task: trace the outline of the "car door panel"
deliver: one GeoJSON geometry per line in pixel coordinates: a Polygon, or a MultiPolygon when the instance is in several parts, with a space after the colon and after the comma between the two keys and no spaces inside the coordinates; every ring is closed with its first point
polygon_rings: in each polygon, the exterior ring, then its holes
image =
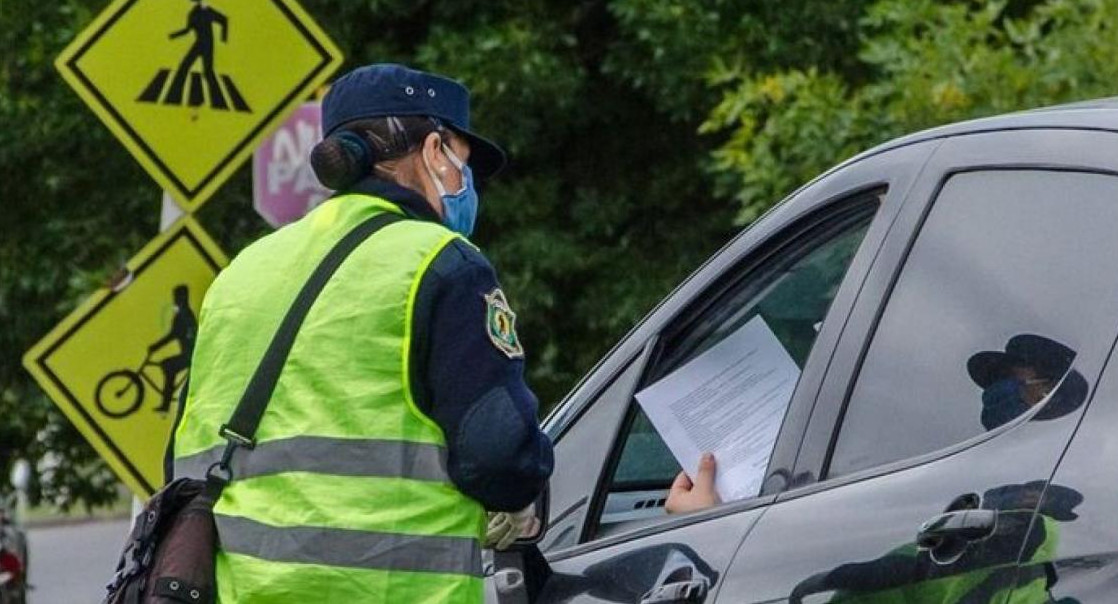
{"type": "Polygon", "coordinates": [[[540,602],[556,603],[655,602],[657,589],[664,593],[680,585],[691,584],[701,595],[692,601],[713,601],[735,552],[764,509],[759,501],[748,509],[680,519],[669,526],[632,534],[620,539],[609,539],[551,557],[549,561],[553,573],[540,597],[540,602]]]}
{"type": "MultiPolygon", "coordinates": [[[[1079,505],[1057,523],[1038,521],[1033,526],[1036,540],[1044,539],[1050,552],[1043,569],[1049,593],[1054,601],[1067,604],[1113,601],[1118,591],[1118,524],[1115,520],[1115,512],[1118,508],[1118,466],[1112,461],[1118,458],[1118,439],[1113,438],[1118,421],[1118,373],[1112,358],[1072,442],[1055,473],[1051,484],[1061,486],[1064,490],[1049,488],[1041,505],[1055,509],[1070,507],[1065,500],[1070,492],[1077,493],[1079,505]]],[[[1036,581],[1036,573],[1023,574],[1018,580],[1018,590],[1029,592],[1036,581]]]]}
{"type": "MultiPolygon", "coordinates": [[[[667,487],[680,469],[676,463],[649,423],[637,420],[643,416],[634,400],[629,407],[629,417],[603,470],[603,480],[595,492],[582,545],[573,549],[548,552],[553,574],[539,600],[543,602],[675,601],[685,593],[693,601],[706,601],[714,596],[736,548],[772,496],[756,496],[699,514],[673,517],[663,513],[667,487]],[[640,499],[651,494],[656,503],[646,507],[640,499]],[[627,501],[632,510],[622,510],[627,501]]],[[[758,319],[767,321],[785,337],[779,343],[796,351],[799,364],[810,355],[815,334],[811,326],[824,321],[828,298],[844,279],[880,204],[877,195],[862,195],[857,203],[831,210],[802,226],[811,236],[768,256],[762,263],[747,263],[735,281],[717,287],[710,303],[689,310],[687,323],[666,329],[658,354],[651,356],[640,383],[643,387],[675,371],[705,350],[758,319]],[[789,293],[803,301],[799,308],[789,298],[789,293]],[[819,283],[804,281],[820,275],[819,283]],[[797,328],[806,320],[808,331],[797,328]]]]}
{"type": "Polygon", "coordinates": [[[895,472],[883,467],[876,477],[853,476],[843,485],[819,489],[808,489],[773,506],[762,522],[755,528],[727,580],[725,590],[745,596],[737,602],[826,602],[836,591],[887,590],[890,581],[901,578],[903,585],[974,572],[986,573],[988,565],[1010,570],[998,580],[1010,580],[1032,516],[1032,507],[1020,513],[1009,500],[999,516],[995,534],[954,564],[940,566],[920,559],[892,560],[888,555],[913,544],[921,525],[947,511],[955,500],[970,493],[987,500],[999,486],[1019,490],[1021,500],[1040,493],[1052,467],[1054,451],[1060,450],[1074,429],[1077,418],[1068,416],[1055,423],[1025,422],[996,437],[972,445],[940,459],[895,472]],[[1007,472],[1004,467],[981,463],[982,458],[996,454],[999,459],[1014,459],[1020,467],[1007,472]],[[828,581],[819,576],[836,571],[842,564],[848,567],[828,581]]]}
{"type": "MultiPolygon", "coordinates": [[[[715,593],[736,548],[771,497],[757,496],[700,514],[672,518],[663,512],[668,487],[680,469],[649,423],[637,421],[642,415],[634,400],[628,404],[628,417],[607,461],[575,470],[584,474],[596,466],[602,468],[601,479],[588,508],[581,546],[548,551],[552,573],[540,598],[541,602],[676,601],[685,594],[692,601],[704,601],[715,593]]],[[[626,371],[647,374],[640,382],[643,386],[680,367],[706,346],[760,319],[771,321],[785,335],[782,344],[797,350],[801,359],[809,354],[814,334],[810,326],[824,319],[826,297],[842,281],[851,260],[856,254],[878,205],[877,196],[863,196],[861,202],[840,210],[845,217],[820,229],[812,226],[813,235],[775,261],[748,270],[743,276],[757,276],[756,284],[744,277],[711,295],[718,301],[695,311],[693,319],[664,338],[672,343],[661,348],[654,337],[645,350],[661,351],[645,366],[626,371]],[[795,308],[787,298],[789,292],[805,301],[804,314],[789,311],[795,308]],[[825,274],[819,283],[805,288],[803,279],[825,274]],[[763,303],[772,296],[781,303],[772,308],[763,303]],[[794,328],[807,321],[807,332],[794,328]]],[[[560,442],[560,446],[582,428],[580,419],[560,442]]],[[[581,451],[595,445],[575,446],[573,460],[581,451]]],[[[589,409],[587,419],[598,409],[589,409]]]]}
{"type": "MultiPolygon", "coordinates": [[[[618,390],[603,397],[612,402],[650,360],[652,345],[665,328],[693,311],[731,270],[747,270],[771,254],[774,240],[788,239],[804,228],[811,215],[845,211],[844,201],[864,191],[882,190],[872,221],[828,309],[825,320],[816,326],[816,338],[781,433],[797,441],[791,445],[777,443],[777,448],[790,454],[784,461],[773,458],[773,466],[790,468],[798,445],[798,433],[811,413],[798,407],[800,389],[810,394],[801,400],[812,402],[821,375],[866,272],[926,159],[938,142],[910,145],[888,157],[867,160],[861,167],[806,187],[723,250],[674,293],[611,354],[631,356],[640,337],[645,351],[619,378],[590,375],[565,405],[589,405],[590,410],[559,409],[549,421],[553,433],[558,433],[556,476],[552,481],[550,531],[541,546],[553,572],[537,602],[608,602],[669,601],[670,591],[683,583],[706,582],[698,601],[714,602],[737,548],[774,497],[764,495],[689,516],[650,518],[618,532],[586,533],[578,546],[570,544],[570,536],[587,514],[581,508],[592,496],[602,507],[604,494],[582,488],[576,493],[561,493],[569,475],[591,473],[608,462],[597,453],[610,440],[603,429],[597,436],[566,444],[571,451],[585,450],[585,457],[573,454],[567,466],[584,458],[587,467],[564,469],[561,459],[564,443],[594,412],[595,402],[578,400],[590,384],[603,391],[618,390]]],[[[619,364],[608,357],[595,372],[615,371],[619,364]]],[[[616,422],[616,403],[608,402],[608,425],[616,422]]]]}
{"type": "MultiPolygon", "coordinates": [[[[1062,417],[1043,417],[1044,409],[946,447],[783,492],[749,535],[726,580],[723,592],[743,594],[736,602],[792,602],[963,601],[964,596],[984,602],[1004,602],[1021,572],[1035,572],[1051,544],[1028,530],[1042,493],[1060,493],[1064,502],[1042,509],[1039,518],[1069,517],[1078,500],[1073,485],[1049,484],[1049,478],[1081,416],[1091,387],[1100,374],[1116,325],[1100,325],[1087,353],[1075,357],[1072,371],[1051,391],[1049,401],[1079,399],[1062,417]],[[997,520],[992,532],[966,546],[950,540],[937,551],[917,548],[917,535],[927,522],[981,506],[997,520]]],[[[794,472],[808,482],[817,481],[831,463],[840,424],[849,412],[845,402],[855,391],[855,382],[898,276],[937,195],[950,175],[979,170],[1029,170],[1117,172],[1118,135],[1077,131],[1022,131],[977,134],[946,140],[931,159],[872,267],[821,385],[794,472]]],[[[1115,288],[1105,282],[1088,294],[1115,300],[1115,288]]],[[[1037,316],[1038,324],[1053,330],[1056,322],[1037,316]]],[[[1091,271],[1089,265],[1060,270],[1091,271]]],[[[894,356],[912,356],[911,351],[896,350],[894,356]]],[[[974,400],[975,412],[986,402],[974,400]]],[[[895,395],[907,396],[903,384],[895,395]]],[[[1035,271],[1052,270],[1040,264],[1035,271]]]]}

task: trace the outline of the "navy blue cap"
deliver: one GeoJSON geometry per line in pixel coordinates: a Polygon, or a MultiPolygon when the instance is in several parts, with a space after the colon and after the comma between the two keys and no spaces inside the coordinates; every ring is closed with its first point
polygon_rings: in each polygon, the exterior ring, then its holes
{"type": "Polygon", "coordinates": [[[344,75],[334,82],[322,103],[322,116],[324,135],[329,136],[348,122],[361,119],[386,116],[428,116],[436,118],[468,141],[471,149],[468,163],[478,178],[486,178],[495,174],[504,166],[506,160],[504,151],[494,143],[469,130],[469,91],[464,85],[448,78],[412,69],[396,64],[373,64],[356,69],[344,75]]]}

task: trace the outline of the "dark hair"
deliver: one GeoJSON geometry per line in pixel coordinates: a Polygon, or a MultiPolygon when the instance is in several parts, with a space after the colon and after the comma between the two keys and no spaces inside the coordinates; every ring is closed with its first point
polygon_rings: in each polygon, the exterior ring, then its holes
{"type": "Polygon", "coordinates": [[[415,150],[429,133],[442,131],[443,127],[437,119],[425,116],[388,116],[356,120],[345,124],[314,147],[311,154],[311,165],[319,181],[327,188],[337,191],[346,189],[369,174],[375,164],[405,156],[415,150]]]}

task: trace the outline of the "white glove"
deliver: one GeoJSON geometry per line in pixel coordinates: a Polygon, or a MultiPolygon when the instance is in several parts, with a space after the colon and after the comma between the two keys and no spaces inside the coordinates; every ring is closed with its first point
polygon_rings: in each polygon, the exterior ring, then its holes
{"type": "Polygon", "coordinates": [[[517,512],[504,512],[490,513],[484,547],[499,550],[505,550],[520,537],[534,535],[538,530],[538,520],[535,514],[534,503],[517,512]]]}

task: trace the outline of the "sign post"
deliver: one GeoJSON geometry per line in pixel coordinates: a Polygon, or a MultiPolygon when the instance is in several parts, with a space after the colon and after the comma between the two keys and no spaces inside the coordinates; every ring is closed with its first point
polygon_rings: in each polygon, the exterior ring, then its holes
{"type": "Polygon", "coordinates": [[[169,193],[164,190],[161,200],[160,232],[166,231],[178,220],[185,215],[184,211],[177,205],[169,193]]]}

